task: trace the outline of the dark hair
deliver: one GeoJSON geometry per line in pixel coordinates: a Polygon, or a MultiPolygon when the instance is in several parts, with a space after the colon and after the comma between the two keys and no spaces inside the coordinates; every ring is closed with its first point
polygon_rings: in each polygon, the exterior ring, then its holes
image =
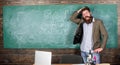
{"type": "Polygon", "coordinates": [[[86,10],[88,10],[90,13],[90,8],[87,6],[84,7],[80,9],[82,10],[80,11],[78,16],[76,17],[79,18],[81,19],[82,17],[82,12],[86,10]]]}
{"type": "Polygon", "coordinates": [[[90,8],[88,6],[84,6],[86,7],[83,7],[79,13],[82,14],[83,11],[88,10],[90,13],[90,8]]]}

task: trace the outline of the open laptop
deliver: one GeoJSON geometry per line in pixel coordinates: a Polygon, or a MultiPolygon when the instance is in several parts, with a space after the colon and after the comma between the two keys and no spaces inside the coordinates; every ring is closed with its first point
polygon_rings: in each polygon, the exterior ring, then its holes
{"type": "Polygon", "coordinates": [[[51,61],[52,53],[51,52],[41,51],[35,51],[35,64],[33,65],[51,65],[51,61]]]}

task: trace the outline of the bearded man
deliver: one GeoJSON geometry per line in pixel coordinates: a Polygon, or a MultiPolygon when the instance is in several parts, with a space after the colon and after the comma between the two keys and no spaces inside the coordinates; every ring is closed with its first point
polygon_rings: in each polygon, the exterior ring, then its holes
{"type": "MultiPolygon", "coordinates": [[[[107,32],[103,23],[100,19],[97,19],[93,17],[89,7],[87,6],[86,6],[82,8],[77,11],[75,11],[71,17],[71,21],[76,22],[74,23],[78,24],[78,27],[76,31],[77,33],[79,30],[79,35],[81,35],[79,40],[80,41],[76,43],[76,42],[73,43],[75,44],[80,43],[80,45],[81,55],[85,64],[87,63],[87,57],[89,53],[90,49],[91,50],[93,55],[95,58],[95,64],[97,64],[95,65],[100,64],[100,52],[102,52],[106,45],[108,36],[107,32]]],[[[75,38],[73,39],[75,40],[75,38]]]]}

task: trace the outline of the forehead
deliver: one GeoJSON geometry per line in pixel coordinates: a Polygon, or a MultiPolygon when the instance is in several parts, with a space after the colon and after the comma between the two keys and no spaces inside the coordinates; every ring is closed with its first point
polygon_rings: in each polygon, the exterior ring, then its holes
{"type": "Polygon", "coordinates": [[[85,11],[82,11],[82,14],[87,13],[85,12],[89,13],[91,12],[87,10],[83,10],[85,11]]]}

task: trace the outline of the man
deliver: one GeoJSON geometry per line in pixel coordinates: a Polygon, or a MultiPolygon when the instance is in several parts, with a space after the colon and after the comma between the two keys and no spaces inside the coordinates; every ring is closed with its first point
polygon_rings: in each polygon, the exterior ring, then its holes
{"type": "MultiPolygon", "coordinates": [[[[82,8],[75,12],[74,13],[71,17],[71,20],[77,24],[78,24],[78,29],[77,27],[76,33],[77,35],[78,30],[80,35],[81,35],[79,41],[80,39],[79,43],[81,44],[80,47],[81,51],[81,55],[85,64],[87,63],[87,57],[90,49],[91,50],[93,51],[93,56],[96,57],[95,63],[96,65],[100,63],[100,57],[99,53],[102,52],[106,45],[108,36],[107,32],[105,28],[105,26],[104,26],[102,21],[93,17],[89,8],[89,7],[86,6],[82,8]]],[[[76,42],[73,43],[76,44],[76,42]]]]}

